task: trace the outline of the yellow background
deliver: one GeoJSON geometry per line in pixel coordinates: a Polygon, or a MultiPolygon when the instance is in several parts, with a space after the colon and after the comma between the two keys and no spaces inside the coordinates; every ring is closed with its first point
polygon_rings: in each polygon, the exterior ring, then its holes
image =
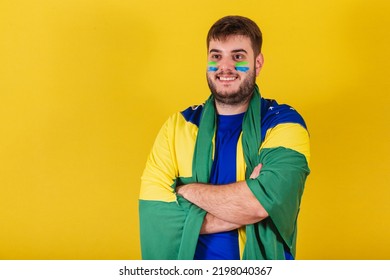
{"type": "Polygon", "coordinates": [[[202,103],[209,94],[205,79],[206,57],[205,37],[211,24],[224,15],[233,14],[245,15],[255,20],[263,31],[265,64],[258,81],[263,96],[293,105],[306,119],[312,139],[312,172],[306,185],[299,222],[298,259],[390,259],[390,153],[389,149],[390,91],[390,19],[390,2],[386,0],[270,1],[252,0],[198,1],[72,0],[0,0],[0,259],[140,259],[137,202],[141,174],[148,154],[158,129],[169,115],[190,105],[202,103]]]}

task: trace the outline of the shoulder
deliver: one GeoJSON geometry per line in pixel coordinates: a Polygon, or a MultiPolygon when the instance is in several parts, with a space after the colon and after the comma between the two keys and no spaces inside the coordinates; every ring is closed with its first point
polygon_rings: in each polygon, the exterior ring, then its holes
{"type": "Polygon", "coordinates": [[[262,99],[262,117],[261,121],[262,145],[263,149],[267,148],[271,149],[281,147],[292,150],[301,154],[306,158],[306,162],[310,163],[310,137],[303,117],[292,107],[286,104],[279,104],[274,100],[262,99]]]}
{"type": "Polygon", "coordinates": [[[267,99],[261,98],[261,119],[262,127],[267,130],[272,128],[280,124],[292,123],[301,125],[303,128],[307,129],[306,123],[301,115],[291,106],[287,104],[280,104],[276,101],[272,99],[267,99]]]}
{"type": "Polygon", "coordinates": [[[198,127],[199,127],[199,125],[200,121],[204,106],[204,104],[200,104],[202,105],[197,105],[191,106],[180,112],[180,114],[184,119],[187,122],[194,124],[198,127]]]}
{"type": "Polygon", "coordinates": [[[199,105],[191,106],[181,111],[176,112],[169,116],[169,117],[164,123],[160,131],[163,131],[167,137],[177,136],[182,134],[189,130],[192,131],[196,131],[198,130],[201,117],[204,106],[204,104],[199,105]]]}

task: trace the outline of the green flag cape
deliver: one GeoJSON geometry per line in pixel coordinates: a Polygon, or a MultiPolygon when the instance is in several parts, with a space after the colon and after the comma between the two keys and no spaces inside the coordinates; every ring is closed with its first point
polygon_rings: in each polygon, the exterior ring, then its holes
{"type": "MultiPolygon", "coordinates": [[[[259,91],[256,86],[244,118],[242,128],[242,145],[246,167],[246,182],[253,193],[268,213],[269,217],[258,223],[245,226],[246,240],[242,259],[284,259],[286,249],[295,257],[296,231],[296,222],[306,177],[310,173],[305,156],[296,151],[283,147],[260,149],[261,141],[261,99],[259,91]],[[249,179],[250,174],[259,163],[263,164],[260,176],[256,179],[249,179]]],[[[143,259],[193,259],[201,226],[206,212],[182,197],[177,195],[177,201],[172,203],[140,200],[140,222],[142,255],[143,259]]],[[[213,139],[216,129],[216,113],[214,99],[211,95],[204,105],[198,131],[193,158],[192,173],[192,178],[176,178],[173,189],[177,186],[194,182],[208,183],[213,160],[213,139]]]]}

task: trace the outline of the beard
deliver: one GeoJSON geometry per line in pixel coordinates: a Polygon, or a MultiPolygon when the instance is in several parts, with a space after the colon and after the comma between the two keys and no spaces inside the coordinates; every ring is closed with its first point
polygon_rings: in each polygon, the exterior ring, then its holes
{"type": "Polygon", "coordinates": [[[211,78],[207,74],[207,79],[209,88],[215,99],[215,100],[221,104],[228,105],[238,105],[247,102],[251,97],[255,86],[256,78],[254,70],[248,72],[248,76],[243,80],[238,90],[234,92],[224,91],[225,90],[218,91],[215,84],[211,78]]]}

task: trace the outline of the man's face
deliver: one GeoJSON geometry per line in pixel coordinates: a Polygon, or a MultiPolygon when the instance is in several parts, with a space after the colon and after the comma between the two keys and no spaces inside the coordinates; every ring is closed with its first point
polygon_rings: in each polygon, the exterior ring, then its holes
{"type": "Polygon", "coordinates": [[[263,56],[260,54],[255,58],[250,39],[248,37],[240,36],[231,36],[224,40],[211,40],[209,44],[207,76],[209,87],[217,102],[228,105],[233,105],[245,103],[251,96],[255,85],[255,81],[263,63],[263,56]]]}

